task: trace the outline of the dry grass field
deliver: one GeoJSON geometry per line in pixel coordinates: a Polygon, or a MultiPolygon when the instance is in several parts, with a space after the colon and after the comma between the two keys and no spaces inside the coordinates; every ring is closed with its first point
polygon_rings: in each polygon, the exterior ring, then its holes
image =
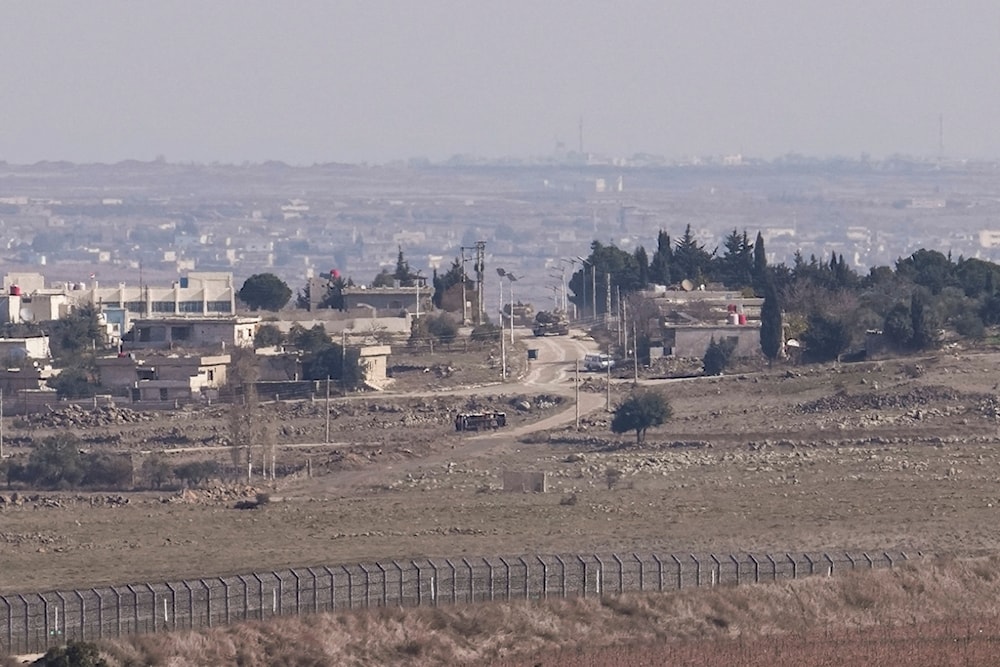
{"type": "MultiPolygon", "coordinates": [[[[419,371],[393,394],[333,400],[332,445],[323,444],[326,410],[323,400],[263,406],[278,430],[280,476],[275,482],[254,480],[252,489],[221,482],[206,490],[129,493],[48,493],[13,501],[8,491],[0,508],[0,589],[6,593],[194,577],[376,559],[441,556],[609,552],[761,552],[898,549],[909,553],[964,554],[995,552],[1000,541],[999,353],[950,351],[926,358],[815,367],[756,368],[718,378],[651,381],[671,399],[675,417],[636,447],[633,435],[611,435],[601,379],[590,377],[581,396],[581,429],[574,429],[573,391],[564,375],[533,383],[468,387],[458,367],[446,378],[419,371]],[[454,412],[479,407],[503,407],[511,417],[510,428],[484,435],[454,433],[454,412]],[[502,493],[501,476],[504,470],[545,471],[549,490],[542,494],[502,493]],[[241,495],[267,490],[274,501],[259,510],[243,511],[232,508],[241,495]],[[424,391],[419,376],[435,376],[434,386],[424,391]]],[[[129,451],[170,450],[170,461],[206,456],[228,461],[226,408],[174,415],[161,422],[120,423],[75,429],[90,447],[129,451]]],[[[20,456],[22,438],[46,433],[45,424],[23,423],[7,432],[20,456]]],[[[612,384],[612,401],[625,397],[632,384],[625,378],[612,384]]],[[[826,646],[852,640],[838,629],[826,646]]],[[[735,593],[749,605],[762,592],[735,593]]],[[[789,617],[764,632],[788,629],[789,617]]],[[[916,628],[920,618],[892,618],[916,628]]],[[[670,599],[702,605],[688,594],[670,599]]],[[[377,661],[315,664],[397,664],[377,661]]],[[[809,638],[808,651],[825,644],[809,638]]],[[[748,638],[731,650],[748,650],[748,638]]],[[[343,617],[337,623],[368,623],[343,617]]]]}

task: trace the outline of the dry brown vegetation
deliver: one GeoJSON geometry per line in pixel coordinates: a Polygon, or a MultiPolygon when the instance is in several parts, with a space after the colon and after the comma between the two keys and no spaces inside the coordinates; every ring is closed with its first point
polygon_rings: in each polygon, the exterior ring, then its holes
{"type": "MultiPolygon", "coordinates": [[[[993,553],[1000,545],[996,514],[1000,512],[997,353],[952,352],[920,360],[785,368],[661,385],[674,407],[674,418],[637,448],[633,438],[611,436],[602,392],[581,392],[582,430],[572,428],[571,365],[536,365],[537,383],[518,386],[472,388],[455,394],[367,396],[334,402],[334,446],[321,445],[326,407],[319,401],[273,407],[279,420],[279,479],[273,487],[244,489],[247,495],[269,490],[273,502],[255,512],[234,510],[236,499],[224,489],[195,493],[153,492],[126,494],[127,502],[86,494],[41,494],[34,500],[0,506],[0,588],[14,592],[194,577],[376,559],[602,552],[717,553],[886,550],[943,554],[993,553]],[[513,413],[511,428],[487,436],[455,433],[450,419],[456,410],[502,403],[513,413]],[[502,493],[498,485],[504,470],[544,471],[548,476],[548,494],[502,493]],[[309,458],[316,474],[280,476],[280,465],[309,458]],[[510,400],[560,394],[564,403],[539,402],[517,413],[510,400]]],[[[662,596],[630,596],[605,603],[577,600],[532,607],[517,605],[347,614],[216,629],[202,636],[138,638],[131,644],[149,651],[148,661],[175,654],[193,656],[175,664],[473,664],[545,656],[545,664],[584,664],[573,648],[584,644],[589,658],[613,661],[620,644],[647,646],[655,658],[669,647],[680,662],[688,650],[726,651],[716,664],[737,664],[746,651],[770,651],[779,636],[782,656],[829,646],[840,656],[852,642],[868,646],[879,637],[919,647],[905,632],[936,645],[925,623],[934,618],[959,635],[984,619],[984,634],[993,637],[996,562],[954,562],[869,580],[822,580],[735,590],[694,591],[662,596]],[[259,647],[237,661],[239,647],[259,647]]],[[[169,456],[227,456],[225,412],[213,409],[157,423],[115,423],[77,429],[91,447],[133,450],[181,445],[199,449],[169,456]]],[[[631,388],[622,381],[611,388],[617,401],[631,388]]],[[[643,653],[629,651],[623,664],[641,664],[643,653]]],[[[979,651],[978,631],[962,651],[979,651]]]]}
{"type": "Polygon", "coordinates": [[[859,572],[831,578],[817,577],[782,583],[591,599],[413,609],[390,609],[278,619],[267,623],[247,623],[199,632],[142,636],[102,645],[112,665],[239,665],[250,667],[281,665],[488,665],[492,667],[604,667],[632,665],[761,665],[788,666],[885,664],[912,665],[996,665],[995,645],[1000,639],[1000,560],[993,559],[928,559],[887,571],[859,572]]]}

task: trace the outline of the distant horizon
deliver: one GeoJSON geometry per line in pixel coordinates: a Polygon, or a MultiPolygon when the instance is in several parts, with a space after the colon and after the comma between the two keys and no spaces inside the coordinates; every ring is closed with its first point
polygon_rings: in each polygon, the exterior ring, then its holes
{"type": "Polygon", "coordinates": [[[294,162],[278,158],[234,162],[219,160],[173,160],[163,154],[150,159],[127,157],[115,160],[98,160],[82,161],[54,158],[44,158],[30,162],[11,161],[0,156],[0,164],[12,167],[31,167],[48,164],[66,164],[76,166],[111,166],[129,163],[171,166],[214,166],[247,167],[277,164],[292,168],[305,168],[327,166],[361,167],[422,166],[451,166],[464,162],[461,166],[556,166],[638,168],[649,166],[670,167],[707,166],[723,166],[732,167],[781,164],[786,160],[795,159],[813,163],[842,162],[862,164],[895,161],[906,161],[916,163],[987,163],[1000,161],[1000,156],[965,157],[961,156],[895,153],[879,156],[863,153],[855,156],[834,154],[824,155],[792,152],[770,157],[763,157],[739,153],[727,154],[695,154],[678,157],[666,156],[640,150],[630,155],[611,155],[593,152],[577,153],[570,151],[561,159],[555,153],[549,154],[486,156],[469,153],[461,153],[437,160],[424,156],[414,156],[377,161],[361,161],[353,162],[333,160],[308,162],[294,162]],[[663,161],[654,165],[628,163],[636,158],[663,161]],[[743,159],[742,164],[726,165],[721,161],[736,157],[743,159]],[[568,159],[582,155],[596,161],[585,163],[568,159]]]}
{"type": "Polygon", "coordinates": [[[745,155],[767,160],[790,154],[825,156],[955,156],[976,161],[1000,156],[995,65],[1000,59],[1000,2],[973,0],[920,7],[905,1],[815,3],[787,0],[734,3],[723,0],[625,0],[612,6],[596,0],[518,0],[489,4],[454,0],[331,2],[302,0],[291,6],[260,0],[153,3],[107,0],[89,2],[12,0],[4,3],[5,37],[0,43],[0,87],[6,92],[0,119],[0,158],[14,164],[60,161],[97,165],[165,156],[174,163],[388,164],[424,158],[437,164],[459,154],[499,161],[508,156],[544,156],[563,149],[609,156],[649,153],[680,162],[687,156],[745,155]]]}

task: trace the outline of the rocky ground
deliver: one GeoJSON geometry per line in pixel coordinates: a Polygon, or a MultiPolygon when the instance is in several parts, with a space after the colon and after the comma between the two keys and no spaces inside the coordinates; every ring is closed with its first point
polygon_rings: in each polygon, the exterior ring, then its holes
{"type": "MultiPolygon", "coordinates": [[[[203,489],[113,493],[40,493],[14,489],[0,496],[0,585],[5,591],[115,583],[385,558],[601,551],[724,552],[856,549],[965,553],[1000,547],[1000,464],[998,424],[997,352],[942,353],[925,359],[806,367],[749,368],[720,378],[648,380],[671,399],[675,417],[637,446],[634,435],[613,436],[603,404],[604,380],[590,375],[579,429],[574,428],[572,393],[509,385],[469,388],[458,371],[449,376],[453,393],[367,395],[331,401],[331,444],[324,444],[326,401],[264,405],[277,434],[280,478],[240,485],[222,479],[203,489]],[[452,428],[455,411],[499,407],[510,415],[510,426],[494,434],[460,434],[452,428]],[[504,493],[501,481],[504,470],[546,472],[545,494],[504,493]],[[271,501],[249,512],[234,507],[267,492],[271,501]]],[[[173,462],[203,455],[229,461],[229,408],[156,415],[120,409],[64,410],[24,420],[12,429],[14,456],[23,455],[29,439],[68,428],[79,434],[88,447],[130,452],[166,451],[173,462]]],[[[626,395],[632,384],[624,377],[611,385],[615,401],[626,395]]]]}

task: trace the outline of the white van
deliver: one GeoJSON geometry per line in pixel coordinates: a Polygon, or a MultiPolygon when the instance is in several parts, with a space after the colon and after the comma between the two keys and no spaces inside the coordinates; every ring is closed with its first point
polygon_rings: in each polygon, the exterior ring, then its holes
{"type": "Polygon", "coordinates": [[[614,367],[614,361],[609,354],[594,353],[585,355],[583,363],[584,370],[589,371],[607,370],[614,367]]]}

